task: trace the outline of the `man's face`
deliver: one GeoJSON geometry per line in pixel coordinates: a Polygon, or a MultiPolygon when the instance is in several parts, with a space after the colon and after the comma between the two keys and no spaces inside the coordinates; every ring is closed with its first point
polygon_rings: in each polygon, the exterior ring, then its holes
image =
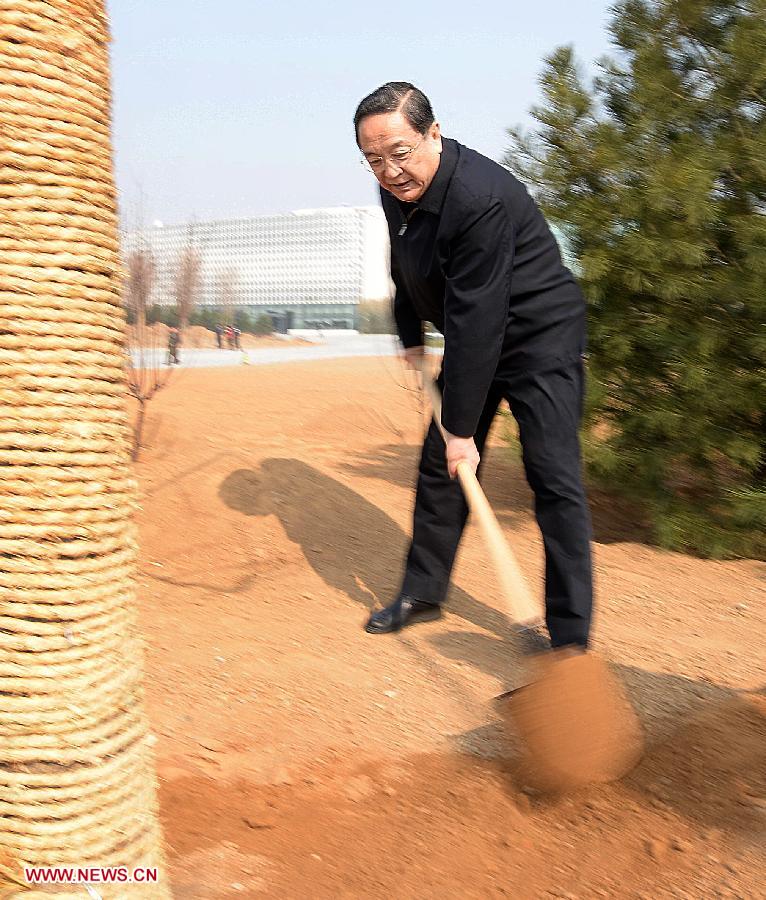
{"type": "Polygon", "coordinates": [[[417,201],[425,193],[438,169],[442,144],[438,123],[433,123],[425,135],[420,135],[399,111],[368,116],[359,123],[358,138],[360,149],[370,164],[376,177],[382,186],[400,200],[410,202],[417,201]],[[407,156],[398,160],[397,156],[407,156]]]}

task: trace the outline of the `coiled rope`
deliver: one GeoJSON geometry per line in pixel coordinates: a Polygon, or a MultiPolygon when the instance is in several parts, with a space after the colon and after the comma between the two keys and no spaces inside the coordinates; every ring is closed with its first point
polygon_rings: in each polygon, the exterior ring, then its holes
{"type": "Polygon", "coordinates": [[[160,867],[160,884],[99,884],[95,890],[102,898],[170,898],[159,832],[153,757],[141,691],[142,647],[137,631],[133,583],[135,563],[134,486],[130,476],[115,196],[110,139],[109,35],[103,0],[0,0],[0,898],[84,898],[90,893],[81,885],[40,888],[24,884],[22,867],[160,867]]]}

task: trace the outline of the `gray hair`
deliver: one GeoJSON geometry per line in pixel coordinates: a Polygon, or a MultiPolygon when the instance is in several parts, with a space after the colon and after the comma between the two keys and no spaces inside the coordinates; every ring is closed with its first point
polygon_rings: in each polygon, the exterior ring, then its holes
{"type": "Polygon", "coordinates": [[[378,88],[367,96],[359,103],[354,116],[354,125],[357,144],[359,143],[358,133],[361,120],[372,115],[400,111],[413,129],[424,136],[435,119],[430,101],[422,91],[409,82],[388,82],[378,88]]]}

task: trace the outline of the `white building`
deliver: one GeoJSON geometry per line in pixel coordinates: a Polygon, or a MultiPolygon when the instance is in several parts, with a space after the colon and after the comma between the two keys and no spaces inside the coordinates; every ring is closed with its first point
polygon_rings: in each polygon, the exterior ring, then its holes
{"type": "Polygon", "coordinates": [[[298,210],[292,213],[155,228],[123,234],[124,256],[142,247],[151,253],[155,264],[155,280],[149,304],[174,305],[179,259],[188,246],[193,247],[200,264],[200,290],[195,306],[221,308],[229,303],[256,316],[263,313],[286,314],[288,328],[353,328],[356,324],[356,307],[362,301],[387,299],[391,293],[388,271],[388,235],[382,209],[374,206],[298,210]]]}
{"type": "MultiPolygon", "coordinates": [[[[359,302],[385,300],[393,293],[388,271],[389,243],[384,214],[379,206],[303,209],[287,214],[159,227],[123,234],[123,254],[127,258],[130,253],[142,247],[151,253],[155,264],[155,279],[149,305],[173,306],[180,257],[191,245],[199,259],[201,283],[195,306],[221,309],[231,304],[253,316],[269,313],[283,328],[356,328],[359,302]]],[[[560,230],[553,228],[568,264],[573,265],[560,230]]]]}

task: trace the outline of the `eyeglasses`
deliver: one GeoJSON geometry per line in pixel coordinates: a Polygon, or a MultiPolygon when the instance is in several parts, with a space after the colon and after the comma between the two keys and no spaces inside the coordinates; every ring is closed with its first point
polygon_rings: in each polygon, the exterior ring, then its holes
{"type": "Polygon", "coordinates": [[[374,174],[378,174],[384,171],[386,167],[387,161],[393,162],[396,167],[401,169],[415,151],[422,144],[423,138],[414,145],[410,147],[406,146],[400,147],[395,150],[388,156],[378,156],[364,157],[360,160],[360,164],[366,169],[374,174]]]}

